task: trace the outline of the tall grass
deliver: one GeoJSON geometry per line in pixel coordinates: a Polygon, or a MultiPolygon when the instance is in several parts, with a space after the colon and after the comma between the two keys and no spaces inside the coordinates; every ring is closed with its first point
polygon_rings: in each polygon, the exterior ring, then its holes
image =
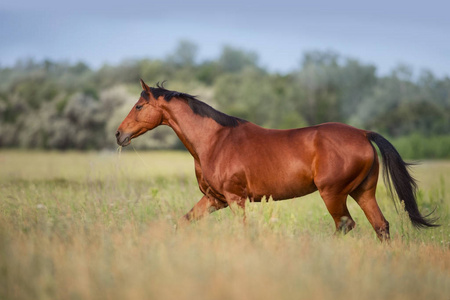
{"type": "Polygon", "coordinates": [[[448,299],[450,292],[450,195],[447,187],[450,183],[450,161],[427,162],[414,168],[416,177],[420,180],[419,205],[425,213],[437,207],[442,227],[425,231],[413,230],[404,212],[397,214],[381,182],[377,194],[381,208],[391,225],[392,239],[391,244],[381,244],[357,204],[349,198],[349,209],[357,224],[356,229],[345,236],[334,236],[333,222],[317,193],[295,200],[247,205],[247,225],[227,208],[186,228],[176,229],[173,224],[201,198],[193,173],[193,160],[184,152],[163,152],[135,153],[125,150],[120,157],[109,153],[50,153],[1,151],[0,159],[0,299],[337,299],[448,299]]]}

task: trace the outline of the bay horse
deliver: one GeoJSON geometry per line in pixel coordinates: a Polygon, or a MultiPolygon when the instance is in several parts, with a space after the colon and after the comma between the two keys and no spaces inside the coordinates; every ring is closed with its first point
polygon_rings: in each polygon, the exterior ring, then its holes
{"type": "Polygon", "coordinates": [[[381,241],[389,239],[389,224],[381,212],[375,197],[379,171],[379,163],[377,153],[371,141],[378,146],[384,163],[384,177],[392,196],[391,178],[398,199],[402,201],[413,225],[418,228],[438,226],[433,218],[420,214],[415,197],[416,183],[408,171],[408,164],[404,162],[392,144],[378,133],[359,129],[341,123],[327,123],[309,127],[286,130],[265,129],[245,120],[227,115],[188,94],[168,90],[158,83],[156,87],[150,87],[141,79],[142,90],[140,98],[120,125],[115,135],[119,146],[128,146],[131,140],[160,125],[170,126],[193,157],[195,164],[195,173],[203,198],[181,219],[185,222],[199,219],[212,212],[236,204],[245,211],[245,201],[258,202],[265,197],[280,200],[303,196],[318,190],[335,223],[336,231],[346,233],[356,226],[348,210],[346,203],[348,195],[354,198],[361,208],[381,241]]]}

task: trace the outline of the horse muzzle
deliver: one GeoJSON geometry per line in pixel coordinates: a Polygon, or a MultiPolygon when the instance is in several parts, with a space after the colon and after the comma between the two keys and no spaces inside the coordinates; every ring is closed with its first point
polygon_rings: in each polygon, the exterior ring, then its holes
{"type": "Polygon", "coordinates": [[[128,146],[131,142],[131,134],[124,134],[120,131],[118,130],[115,135],[116,136],[116,140],[118,145],[123,147],[128,146]]]}

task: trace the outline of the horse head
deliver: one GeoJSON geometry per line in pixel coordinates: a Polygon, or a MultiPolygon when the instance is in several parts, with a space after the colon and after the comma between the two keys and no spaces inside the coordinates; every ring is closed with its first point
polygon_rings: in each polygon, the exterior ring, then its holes
{"type": "Polygon", "coordinates": [[[138,101],[133,107],[127,116],[122,122],[118,128],[115,135],[117,140],[117,144],[121,146],[126,146],[130,144],[131,140],[160,125],[163,120],[163,112],[161,108],[158,104],[158,100],[154,98],[150,87],[146,85],[144,81],[141,78],[140,82],[143,90],[138,101]]]}

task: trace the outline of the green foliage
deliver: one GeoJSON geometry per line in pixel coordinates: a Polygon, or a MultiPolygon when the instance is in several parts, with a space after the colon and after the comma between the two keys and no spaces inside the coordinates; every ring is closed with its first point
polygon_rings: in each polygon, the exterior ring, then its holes
{"type": "Polygon", "coordinates": [[[450,109],[440,107],[432,102],[415,102],[411,103],[403,103],[385,112],[384,114],[372,119],[371,123],[369,123],[370,127],[374,127],[381,131],[393,136],[401,136],[407,134],[418,133],[423,135],[432,134],[450,134],[450,109]]]}
{"type": "Polygon", "coordinates": [[[434,136],[427,136],[417,133],[415,133],[410,135],[392,139],[391,141],[396,148],[403,157],[409,159],[421,159],[425,158],[432,159],[450,159],[450,135],[446,135],[442,136],[438,135],[434,136]]]}
{"type": "MultiPolygon", "coordinates": [[[[167,88],[198,95],[200,99],[229,114],[237,116],[266,127],[283,129],[313,125],[325,122],[342,122],[400,139],[399,146],[415,140],[421,142],[422,137],[437,139],[435,147],[421,146],[410,148],[403,146],[409,157],[448,158],[445,140],[450,134],[450,78],[437,78],[429,71],[422,71],[417,77],[409,66],[403,65],[396,67],[388,76],[377,76],[376,67],[330,51],[313,51],[305,53],[298,68],[286,74],[271,73],[259,65],[257,53],[225,45],[217,59],[198,61],[197,54],[199,50],[196,44],[183,39],[165,59],[143,59],[127,60],[115,65],[105,65],[95,71],[81,61],[71,64],[66,62],[19,60],[14,67],[0,68],[0,147],[14,147],[56,149],[97,149],[114,147],[114,132],[139,96],[139,77],[151,84],[168,80],[167,88]]],[[[170,148],[179,147],[176,136],[169,130],[159,128],[139,139],[135,144],[137,148],[170,148]]]]}
{"type": "Polygon", "coordinates": [[[234,48],[230,46],[225,46],[222,51],[222,53],[218,60],[218,62],[222,70],[226,72],[238,72],[249,66],[252,67],[256,67],[257,65],[258,57],[256,53],[252,52],[247,52],[234,48]]]}

